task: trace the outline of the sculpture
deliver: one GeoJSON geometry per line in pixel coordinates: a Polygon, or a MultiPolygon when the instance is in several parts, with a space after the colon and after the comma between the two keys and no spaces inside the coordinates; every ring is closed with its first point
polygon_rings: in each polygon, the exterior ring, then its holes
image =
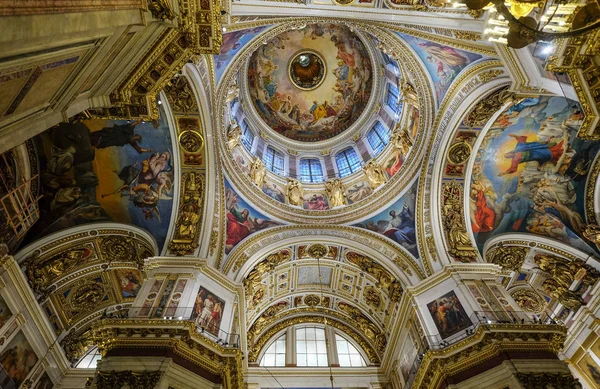
{"type": "Polygon", "coordinates": [[[386,182],[386,178],[380,165],[372,158],[363,168],[363,170],[371,187],[374,189],[380,186],[386,182]]]}
{"type": "Polygon", "coordinates": [[[402,154],[405,158],[408,153],[413,145],[413,142],[408,133],[407,129],[401,129],[397,126],[394,130],[391,136],[390,140],[394,147],[401,151],[402,154]]]}
{"type": "Polygon", "coordinates": [[[328,180],[325,184],[327,195],[329,202],[329,206],[333,208],[334,207],[341,206],[345,205],[345,196],[342,181],[336,178],[328,180]]]}
{"type": "Polygon", "coordinates": [[[265,166],[260,158],[256,157],[253,161],[251,167],[250,174],[250,178],[252,182],[260,188],[262,187],[266,174],[265,166]]]}
{"type": "Polygon", "coordinates": [[[287,196],[286,194],[288,204],[296,206],[302,206],[303,201],[302,194],[303,194],[302,185],[298,180],[292,179],[288,179],[287,186],[287,196]]]}
{"type": "Polygon", "coordinates": [[[227,134],[227,143],[229,150],[231,150],[240,144],[240,139],[242,134],[240,126],[239,126],[235,120],[232,120],[227,134]]]}
{"type": "Polygon", "coordinates": [[[578,309],[584,302],[582,298],[576,293],[561,285],[553,279],[547,279],[542,283],[542,287],[546,294],[551,297],[557,300],[565,307],[569,309],[574,310],[578,309]]]}

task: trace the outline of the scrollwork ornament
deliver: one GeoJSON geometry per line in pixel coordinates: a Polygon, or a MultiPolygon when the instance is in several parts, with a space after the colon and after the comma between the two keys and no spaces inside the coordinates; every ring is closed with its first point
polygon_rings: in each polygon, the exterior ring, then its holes
{"type": "Polygon", "coordinates": [[[202,135],[197,132],[190,130],[185,130],[180,134],[179,139],[179,143],[183,150],[189,153],[197,153],[201,151],[203,147],[204,143],[204,139],[203,139],[202,135]]]}
{"type": "Polygon", "coordinates": [[[100,246],[103,257],[110,262],[115,261],[121,261],[134,262],[137,256],[136,251],[131,238],[119,237],[106,237],[103,238],[100,246]]]}
{"type": "Polygon", "coordinates": [[[507,246],[499,245],[492,249],[486,256],[489,262],[499,265],[504,269],[515,271],[519,272],[529,250],[528,248],[516,246],[507,246]]]}
{"type": "Polygon", "coordinates": [[[161,371],[135,371],[128,370],[124,371],[99,371],[96,376],[96,389],[111,389],[120,388],[126,385],[132,389],[147,389],[154,388],[160,380],[161,376],[161,371]]]}
{"type": "Polygon", "coordinates": [[[455,182],[450,182],[443,185],[442,194],[442,219],[449,248],[449,253],[457,259],[463,262],[470,262],[474,260],[477,254],[472,244],[466,228],[465,218],[463,210],[463,188],[462,184],[455,182]]]}
{"type": "Polygon", "coordinates": [[[321,244],[311,244],[307,249],[307,254],[313,258],[319,259],[325,257],[328,253],[328,249],[325,245],[321,244]]]}
{"type": "Polygon", "coordinates": [[[548,387],[566,389],[581,389],[582,387],[580,383],[571,374],[563,373],[516,373],[517,378],[521,383],[525,389],[547,388],[548,387]]]}
{"type": "Polygon", "coordinates": [[[511,296],[519,307],[525,311],[537,314],[538,313],[542,312],[546,304],[543,298],[538,294],[534,291],[529,289],[520,289],[510,293],[511,296]]]}

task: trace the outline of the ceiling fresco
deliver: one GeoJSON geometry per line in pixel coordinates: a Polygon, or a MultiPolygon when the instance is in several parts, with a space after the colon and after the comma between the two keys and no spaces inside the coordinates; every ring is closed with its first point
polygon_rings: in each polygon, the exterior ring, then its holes
{"type": "Polygon", "coordinates": [[[271,220],[258,211],[239,196],[230,183],[226,179],[225,184],[226,219],[226,240],[225,253],[227,254],[240,242],[247,237],[258,231],[271,227],[280,225],[281,223],[271,220]]]}
{"type": "Polygon", "coordinates": [[[418,184],[418,179],[412,185],[409,190],[391,205],[384,210],[373,216],[368,219],[354,225],[356,227],[367,229],[378,233],[392,240],[403,247],[411,253],[415,258],[419,258],[419,255],[416,238],[415,221],[415,208],[418,184]]]}
{"type": "Polygon", "coordinates": [[[223,41],[221,45],[220,54],[213,56],[215,67],[216,83],[218,84],[230,62],[245,45],[260,33],[265,30],[268,26],[260,26],[254,28],[246,29],[223,34],[223,41]]]}
{"type": "Polygon", "coordinates": [[[434,92],[439,105],[454,80],[462,70],[471,64],[486,57],[481,55],[458,49],[448,46],[444,46],[437,43],[400,33],[397,34],[407,42],[423,62],[432,79],[434,86],[434,92]]]}
{"type": "Polygon", "coordinates": [[[150,231],[162,249],[169,226],[173,204],[174,167],[172,156],[171,132],[161,110],[161,120],[153,123],[101,120],[90,120],[74,123],[63,123],[51,128],[34,138],[35,148],[39,158],[41,198],[39,202],[40,219],[30,230],[23,243],[28,244],[50,233],[74,226],[93,222],[110,221],[130,223],[150,231]]]}
{"type": "Polygon", "coordinates": [[[316,142],[331,138],[341,133],[353,124],[362,113],[369,100],[373,83],[373,67],[365,46],[358,36],[345,26],[333,24],[312,24],[303,28],[282,33],[272,39],[253,53],[249,62],[248,73],[249,93],[257,111],[264,122],[277,132],[291,139],[308,142],[316,142]]]}
{"type": "Polygon", "coordinates": [[[594,253],[593,245],[586,241],[583,234],[586,224],[584,214],[585,187],[590,168],[600,148],[599,142],[585,141],[575,136],[584,118],[579,103],[561,97],[539,97],[525,99],[507,108],[491,126],[478,149],[473,169],[470,191],[470,206],[471,226],[480,252],[487,240],[499,234],[511,232],[531,233],[555,239],[588,253],[594,253]]]}

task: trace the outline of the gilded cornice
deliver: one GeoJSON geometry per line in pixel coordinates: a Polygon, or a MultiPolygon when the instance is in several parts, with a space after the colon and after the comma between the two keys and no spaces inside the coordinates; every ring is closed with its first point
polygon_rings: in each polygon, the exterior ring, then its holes
{"type": "MultiPolygon", "coordinates": [[[[277,244],[287,239],[294,239],[298,244],[305,240],[310,243],[314,243],[315,238],[322,240],[326,239],[330,243],[335,243],[337,238],[358,244],[358,250],[370,252],[372,257],[384,265],[399,279],[406,283],[406,280],[419,280],[425,278],[425,274],[413,257],[405,252],[397,249],[388,239],[379,234],[363,229],[346,226],[313,225],[309,226],[280,226],[257,232],[236,246],[229,255],[224,266],[224,273],[229,274],[236,262],[245,263],[250,260],[250,266],[255,266],[258,261],[262,260],[262,255],[257,256],[256,254],[268,247],[268,251],[273,251],[282,246],[277,244]],[[409,276],[402,271],[400,266],[390,266],[389,261],[399,261],[407,265],[415,276],[409,276]],[[377,252],[380,255],[373,255],[373,251],[377,252]]],[[[348,246],[348,243],[340,242],[340,244],[348,246]]]]}
{"type": "Polygon", "coordinates": [[[241,175],[238,168],[226,147],[224,141],[218,142],[224,168],[235,187],[242,192],[250,203],[262,205],[262,210],[278,219],[295,223],[318,223],[326,219],[328,223],[349,223],[380,210],[382,202],[387,202],[405,190],[418,170],[418,163],[422,158],[422,147],[428,134],[426,124],[433,115],[433,96],[430,89],[430,82],[420,61],[416,59],[406,44],[391,32],[375,28],[370,24],[343,19],[321,18],[295,18],[293,22],[270,29],[256,38],[239,53],[225,73],[217,91],[219,115],[216,115],[215,139],[226,139],[226,130],[229,124],[223,122],[227,111],[226,96],[228,89],[247,57],[251,53],[265,40],[288,28],[309,22],[327,22],[346,23],[375,36],[387,47],[393,48],[403,58],[399,63],[406,78],[410,78],[420,95],[419,108],[420,116],[419,135],[400,172],[393,177],[386,185],[362,201],[343,207],[325,211],[311,211],[288,206],[273,199],[262,192],[246,177],[241,175]]]}
{"type": "Polygon", "coordinates": [[[214,374],[222,377],[224,388],[243,389],[242,365],[243,355],[239,349],[226,348],[198,333],[194,323],[190,321],[169,320],[119,319],[105,319],[93,325],[93,342],[97,345],[100,352],[104,355],[111,350],[122,348],[167,348],[192,363],[214,374]]]}
{"type": "Polygon", "coordinates": [[[420,283],[411,287],[407,287],[406,291],[409,297],[417,296],[428,290],[432,290],[433,289],[447,279],[451,278],[456,274],[460,274],[461,277],[467,274],[490,274],[498,276],[502,274],[502,270],[500,266],[494,264],[482,263],[463,263],[456,262],[445,265],[442,270],[427,278],[420,283]]]}
{"type": "Polygon", "coordinates": [[[108,108],[97,108],[90,112],[95,116],[116,119],[125,119],[140,118],[148,121],[158,119],[158,112],[157,97],[160,92],[192,56],[200,54],[215,54],[219,52],[222,39],[220,4],[218,0],[205,1],[193,0],[178,0],[178,7],[177,24],[161,22],[161,26],[164,30],[159,39],[138,62],[135,67],[111,94],[112,107],[108,108]]]}
{"type": "Polygon", "coordinates": [[[197,270],[206,275],[220,284],[231,290],[237,290],[240,286],[213,267],[208,259],[204,259],[192,257],[153,257],[145,260],[145,271],[150,273],[162,270],[167,271],[170,273],[176,273],[178,269],[185,272],[190,272],[190,270],[197,270]]]}
{"type": "Polygon", "coordinates": [[[504,352],[519,351],[539,352],[544,351],[556,354],[562,348],[567,332],[566,327],[555,325],[542,325],[496,324],[492,325],[481,324],[474,335],[441,350],[430,350],[424,356],[412,386],[415,389],[429,389],[439,387],[446,378],[465,371],[504,352]]]}

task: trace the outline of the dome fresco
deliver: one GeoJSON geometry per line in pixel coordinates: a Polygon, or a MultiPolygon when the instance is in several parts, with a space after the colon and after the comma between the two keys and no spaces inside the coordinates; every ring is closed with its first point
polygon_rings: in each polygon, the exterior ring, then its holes
{"type": "Polygon", "coordinates": [[[260,117],[267,125],[280,134],[294,140],[308,142],[316,142],[331,138],[341,133],[351,126],[361,115],[370,99],[373,82],[373,66],[363,43],[354,32],[345,26],[333,24],[313,24],[303,28],[282,33],[270,40],[252,54],[248,67],[248,87],[251,99],[260,117]]]}

